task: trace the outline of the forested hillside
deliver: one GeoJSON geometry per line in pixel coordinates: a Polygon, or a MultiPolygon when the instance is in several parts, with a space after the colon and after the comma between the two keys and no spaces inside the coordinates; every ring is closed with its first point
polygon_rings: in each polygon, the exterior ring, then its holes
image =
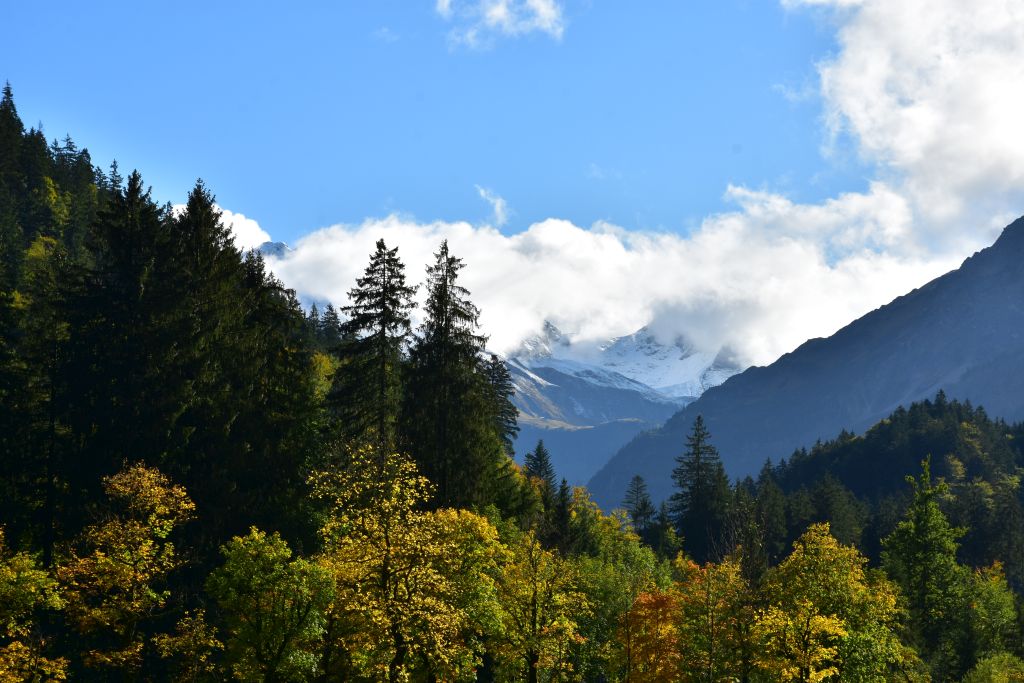
{"type": "Polygon", "coordinates": [[[672,499],[657,509],[640,478],[622,482],[624,511],[604,515],[583,490],[561,480],[544,443],[531,448],[521,468],[510,457],[517,426],[510,375],[502,360],[485,353],[476,307],[458,277],[466,265],[442,242],[421,278],[407,269],[397,246],[379,242],[343,304],[305,311],[257,254],[237,251],[207,186],[198,182],[180,211],[154,200],[138,172],[102,171],[70,140],[48,143],[40,130],[24,130],[8,85],[0,108],[0,681],[765,681],[998,680],[1024,675],[1018,614],[1024,571],[1020,478],[1022,430],[943,396],[899,410],[861,438],[844,434],[737,483],[730,481],[701,418],[679,442],[672,499]],[[410,321],[415,286],[427,294],[417,330],[410,321]]]}

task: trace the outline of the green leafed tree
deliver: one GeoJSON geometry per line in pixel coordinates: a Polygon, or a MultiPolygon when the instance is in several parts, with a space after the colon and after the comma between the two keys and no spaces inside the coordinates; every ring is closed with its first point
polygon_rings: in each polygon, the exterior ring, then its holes
{"type": "Polygon", "coordinates": [[[294,558],[286,542],[278,534],[268,534],[253,527],[246,536],[234,538],[222,548],[225,563],[211,574],[206,587],[217,603],[226,627],[225,653],[234,678],[241,681],[266,681],[285,682],[310,680],[316,672],[321,654],[320,642],[324,632],[327,610],[332,600],[334,589],[331,573],[317,564],[302,558],[294,558]]]}
{"type": "Polygon", "coordinates": [[[556,474],[550,458],[550,454],[542,440],[539,440],[534,450],[527,453],[524,458],[524,473],[530,478],[538,481],[549,500],[556,490],[556,474]]]}

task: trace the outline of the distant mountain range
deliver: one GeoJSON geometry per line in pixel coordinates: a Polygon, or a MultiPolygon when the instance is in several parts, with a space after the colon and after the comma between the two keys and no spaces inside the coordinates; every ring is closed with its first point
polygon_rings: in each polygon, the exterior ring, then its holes
{"type": "Polygon", "coordinates": [[[607,509],[620,504],[627,482],[636,474],[644,476],[656,501],[671,495],[671,470],[697,415],[703,415],[729,474],[736,477],[755,473],[767,459],[777,460],[845,429],[860,432],[902,405],[933,396],[941,389],[950,397],[983,405],[989,414],[1009,420],[1024,420],[1024,221],[1022,217],[1007,227],[995,244],[967,259],[961,267],[860,318],[827,339],[812,339],[767,367],[752,367],[711,389],[677,413],[658,430],[640,434],[618,452],[590,481],[589,487],[597,502],[607,509]]]}
{"type": "Polygon", "coordinates": [[[551,454],[557,474],[573,484],[583,485],[621,446],[641,432],[658,426],[705,390],[740,370],[727,351],[714,354],[697,351],[681,339],[669,344],[660,342],[646,327],[632,334],[597,344],[578,344],[548,321],[540,333],[527,339],[507,360],[517,390],[514,400],[519,412],[520,433],[515,447],[520,457],[542,438],[551,454]]]}

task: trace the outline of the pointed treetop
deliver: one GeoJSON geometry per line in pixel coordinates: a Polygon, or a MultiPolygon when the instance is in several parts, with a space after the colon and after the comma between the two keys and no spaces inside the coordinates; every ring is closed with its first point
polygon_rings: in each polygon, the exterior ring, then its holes
{"type": "Polygon", "coordinates": [[[550,454],[544,445],[543,440],[539,440],[534,450],[527,453],[524,459],[524,470],[526,475],[532,479],[539,479],[549,492],[554,492],[556,485],[556,476],[555,471],[550,459],[550,454]]]}
{"type": "Polygon", "coordinates": [[[2,99],[0,99],[0,109],[7,109],[16,112],[16,110],[13,99],[13,92],[9,81],[6,81],[2,93],[2,99]]]}

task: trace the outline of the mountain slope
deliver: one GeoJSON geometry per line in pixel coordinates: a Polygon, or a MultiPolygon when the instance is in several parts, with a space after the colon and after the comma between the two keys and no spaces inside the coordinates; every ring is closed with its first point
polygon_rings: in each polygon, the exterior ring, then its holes
{"type": "Polygon", "coordinates": [[[699,351],[681,337],[669,342],[660,340],[647,328],[603,342],[578,342],[547,321],[539,333],[527,339],[507,360],[516,388],[515,403],[520,412],[521,431],[515,449],[521,456],[543,438],[548,446],[558,475],[577,485],[583,485],[617,451],[639,433],[655,428],[710,386],[716,385],[740,370],[727,350],[712,352],[699,351]]]}
{"type": "Polygon", "coordinates": [[[507,362],[515,388],[514,402],[519,411],[520,432],[516,442],[516,452],[521,456],[534,447],[538,440],[543,439],[548,447],[558,476],[565,477],[572,485],[582,485],[623,445],[641,431],[657,427],[684,405],[683,401],[665,396],[644,385],[617,374],[594,367],[566,361],[552,362],[555,367],[541,366],[529,368],[516,358],[507,362]]]}
{"type": "Polygon", "coordinates": [[[961,267],[858,319],[829,338],[811,340],[767,367],[753,367],[708,391],[669,420],[660,430],[640,435],[616,454],[589,482],[598,503],[609,507],[619,504],[625,484],[635,473],[646,477],[654,499],[663,499],[671,493],[670,473],[696,415],[704,416],[730,476],[753,474],[767,458],[777,459],[845,429],[862,431],[898,407],[933,395],[942,388],[949,397],[983,404],[990,414],[1013,420],[1024,418],[1024,217],[1007,227],[995,244],[967,259],[961,267]]]}

